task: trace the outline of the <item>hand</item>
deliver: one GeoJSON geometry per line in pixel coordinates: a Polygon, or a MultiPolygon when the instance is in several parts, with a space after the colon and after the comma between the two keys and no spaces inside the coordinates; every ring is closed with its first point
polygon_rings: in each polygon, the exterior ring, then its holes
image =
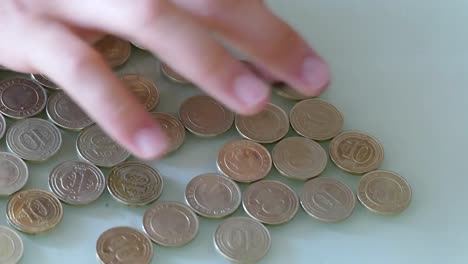
{"type": "Polygon", "coordinates": [[[270,87],[245,65],[237,60],[213,37],[213,32],[240,50],[263,71],[286,83],[307,95],[318,95],[329,81],[329,71],[327,66],[311,47],[290,27],[273,14],[261,0],[62,0],[0,0],[0,25],[2,36],[0,43],[0,63],[16,71],[32,73],[40,72],[46,75],[63,88],[109,135],[139,158],[150,159],[162,156],[167,146],[164,133],[151,117],[116,77],[103,59],[90,45],[101,33],[112,34],[142,45],[201,88],[234,111],[243,114],[257,113],[269,101],[270,87]]]}

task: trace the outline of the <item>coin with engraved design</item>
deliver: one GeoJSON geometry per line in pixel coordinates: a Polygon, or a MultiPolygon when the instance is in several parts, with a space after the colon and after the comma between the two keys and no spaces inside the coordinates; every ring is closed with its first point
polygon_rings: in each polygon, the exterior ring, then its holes
{"type": "Polygon", "coordinates": [[[125,64],[128,60],[130,56],[131,52],[131,46],[130,42],[121,39],[114,36],[108,35],[103,38],[97,42],[94,46],[96,49],[103,57],[106,60],[110,67],[115,68],[125,64]]]}
{"type": "Polygon", "coordinates": [[[255,263],[262,259],[267,254],[271,247],[272,240],[269,231],[264,225],[259,222],[247,217],[232,217],[221,223],[216,230],[214,236],[214,243],[215,247],[220,254],[228,260],[237,263],[255,263]]]}
{"type": "Polygon", "coordinates": [[[237,140],[229,142],[222,146],[217,159],[217,164],[218,170],[226,176],[238,182],[251,183],[265,178],[269,173],[272,167],[272,157],[266,148],[260,144],[249,140],[237,140]]]}
{"type": "Polygon", "coordinates": [[[94,122],[72,99],[63,92],[59,91],[50,96],[47,103],[46,111],[49,118],[52,122],[61,127],[66,129],[75,130],[80,130],[85,128],[93,124],[94,122]]]}
{"type": "Polygon", "coordinates": [[[52,170],[49,177],[49,187],[54,194],[62,201],[68,204],[75,205],[87,205],[97,200],[102,194],[106,186],[106,178],[99,168],[92,164],[82,161],[66,161],[61,163],[52,170]]]}
{"type": "Polygon", "coordinates": [[[24,78],[10,78],[12,79],[7,79],[0,82],[0,112],[6,116],[16,119],[21,119],[34,116],[40,113],[45,108],[47,99],[47,95],[44,89],[36,82],[32,80],[24,78]]]}
{"type": "Polygon", "coordinates": [[[11,195],[20,190],[25,186],[27,182],[29,177],[29,173],[27,165],[22,159],[15,155],[7,152],[0,152],[0,196],[7,196],[11,195]]]}
{"type": "Polygon", "coordinates": [[[41,85],[46,88],[53,90],[60,90],[60,87],[52,81],[46,76],[42,74],[31,74],[31,78],[38,82],[41,85]]]}
{"type": "Polygon", "coordinates": [[[347,131],[340,134],[332,140],[329,146],[329,154],[332,161],[340,168],[345,171],[355,174],[363,174],[378,169],[384,158],[384,149],[380,142],[375,138],[363,132],[357,131],[347,131]]]}
{"type": "Polygon", "coordinates": [[[152,112],[152,117],[158,122],[168,138],[169,144],[169,148],[167,154],[174,152],[180,148],[183,144],[185,140],[185,129],[183,125],[180,120],[172,115],[164,113],[158,112],[152,112]]]}
{"type": "Polygon", "coordinates": [[[178,202],[172,202],[162,202],[154,205],[145,212],[143,220],[143,226],[145,231],[154,242],[162,246],[169,247],[181,247],[192,241],[197,235],[199,228],[199,223],[198,216],[187,206],[178,202]]]}
{"type": "Polygon", "coordinates": [[[164,63],[161,62],[160,67],[161,72],[170,80],[177,83],[186,85],[191,84],[191,82],[183,76],[177,72],[171,67],[168,64],[164,63]]]}
{"type": "Polygon", "coordinates": [[[147,111],[151,111],[155,109],[159,104],[160,98],[159,90],[154,82],[142,75],[136,74],[128,74],[120,77],[123,82],[129,87],[131,91],[138,99],[144,106],[147,111]]]}
{"type": "Polygon", "coordinates": [[[353,213],[356,203],[356,199],[354,193],[350,187],[341,181],[329,178],[316,178],[305,183],[300,198],[300,202],[305,212],[314,218],[324,222],[339,222],[345,220],[353,213]]]}
{"type": "Polygon", "coordinates": [[[54,228],[60,223],[63,217],[63,207],[59,200],[51,193],[45,191],[34,189],[23,191],[17,193],[10,198],[7,204],[7,218],[10,224],[17,229],[25,233],[34,234],[45,232],[54,228]]]}
{"type": "Polygon", "coordinates": [[[247,214],[254,219],[265,224],[276,225],[285,224],[294,218],[298,210],[299,205],[299,201],[297,196],[291,188],[285,184],[277,181],[269,180],[262,180],[251,185],[246,189],[243,195],[243,207],[247,214]]]}
{"type": "Polygon", "coordinates": [[[185,191],[185,198],[189,206],[197,213],[202,216],[210,218],[223,218],[232,214],[237,210],[241,203],[241,191],[235,182],[221,175],[212,173],[200,175],[192,179],[188,184],[185,191]]]}
{"type": "Polygon", "coordinates": [[[5,264],[15,264],[19,263],[23,256],[24,252],[24,247],[23,242],[20,236],[13,230],[5,226],[0,226],[0,263],[5,264]]]}
{"type": "Polygon", "coordinates": [[[7,131],[6,142],[9,149],[23,159],[31,161],[45,161],[57,153],[62,145],[62,136],[59,129],[48,121],[38,118],[27,118],[17,122],[7,131]]]}
{"type": "Polygon", "coordinates": [[[5,134],[7,127],[5,118],[0,113],[0,139],[2,139],[5,134]]]}

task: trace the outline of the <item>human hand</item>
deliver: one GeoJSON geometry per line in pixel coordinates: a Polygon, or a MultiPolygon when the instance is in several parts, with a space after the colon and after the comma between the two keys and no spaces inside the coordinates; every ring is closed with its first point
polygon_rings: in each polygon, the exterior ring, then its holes
{"type": "Polygon", "coordinates": [[[0,43],[0,63],[15,71],[31,73],[43,73],[63,88],[68,95],[115,140],[139,158],[150,159],[163,155],[167,147],[166,136],[134,96],[128,91],[91,44],[102,34],[112,34],[142,45],[206,92],[239,114],[252,114],[261,110],[269,100],[270,88],[265,81],[253,73],[247,66],[236,59],[213,37],[213,33],[226,40],[246,55],[262,71],[278,80],[284,81],[305,95],[318,95],[329,81],[329,68],[312,48],[289,26],[273,14],[261,0],[82,0],[78,1],[54,0],[0,0],[0,25],[2,36],[0,43]]]}

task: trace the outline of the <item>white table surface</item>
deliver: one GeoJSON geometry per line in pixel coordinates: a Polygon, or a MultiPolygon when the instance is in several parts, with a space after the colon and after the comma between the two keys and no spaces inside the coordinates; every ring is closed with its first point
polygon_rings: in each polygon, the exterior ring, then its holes
{"type": "MultiPolygon", "coordinates": [[[[345,116],[345,129],[357,129],[369,132],[379,138],[384,146],[386,156],[381,168],[396,171],[407,179],[413,188],[413,199],[409,208],[399,216],[386,217],[373,214],[358,204],[354,213],[347,221],[336,224],[326,224],[313,220],[301,210],[293,221],[284,226],[270,227],[274,245],[262,263],[467,263],[468,222],[466,161],[468,142],[468,120],[466,107],[468,98],[468,35],[466,30],[468,23],[468,1],[459,0],[445,1],[430,0],[422,1],[379,1],[361,0],[357,1],[299,0],[292,1],[270,0],[271,6],[309,39],[330,63],[333,71],[333,82],[329,90],[320,97],[338,106],[345,116]]],[[[25,244],[25,255],[22,263],[96,263],[95,244],[99,235],[108,228],[124,225],[141,229],[144,208],[129,208],[118,203],[106,192],[96,203],[85,207],[64,206],[65,213],[63,221],[57,228],[47,234],[33,236],[21,234],[25,244]]],[[[161,200],[183,201],[183,192],[186,184],[194,175],[216,171],[215,160],[219,149],[225,141],[240,138],[234,129],[215,140],[205,140],[189,135],[185,144],[177,153],[153,164],[164,176],[165,188],[161,200]]],[[[212,235],[220,221],[201,219],[200,232],[196,239],[186,247],[174,249],[155,246],[154,263],[226,263],[216,252],[212,242],[212,235]]],[[[158,110],[175,113],[182,100],[199,92],[193,89],[174,86],[160,76],[157,62],[135,49],[131,60],[121,72],[133,72],[143,74],[157,81],[162,93],[162,100],[158,110]]],[[[47,189],[47,178],[52,168],[62,161],[77,158],[75,147],[76,133],[64,132],[64,146],[57,155],[46,163],[29,163],[30,179],[26,187],[47,189]]],[[[322,177],[331,177],[345,181],[355,189],[360,178],[340,171],[330,162],[322,177]]],[[[302,188],[300,182],[286,180],[274,169],[268,179],[277,179],[288,184],[299,193],[302,188]]],[[[273,101],[288,111],[292,106],[291,102],[274,96],[273,101]]],[[[6,199],[0,197],[0,213],[5,212],[6,199]]],[[[0,217],[0,225],[7,225],[4,213],[0,217]]],[[[0,150],[7,150],[3,138],[0,150]]],[[[239,209],[236,215],[244,215],[243,209],[239,209]]]]}

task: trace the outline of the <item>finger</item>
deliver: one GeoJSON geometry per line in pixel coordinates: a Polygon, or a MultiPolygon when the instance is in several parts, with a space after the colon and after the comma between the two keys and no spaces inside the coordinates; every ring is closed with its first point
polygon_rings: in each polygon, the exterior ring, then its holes
{"type": "Polygon", "coordinates": [[[291,86],[308,95],[318,95],[327,85],[330,79],[329,67],[319,55],[306,42],[297,32],[271,12],[262,1],[238,0],[228,0],[224,1],[212,0],[172,0],[180,6],[185,8],[197,16],[209,27],[250,57],[255,63],[281,80],[288,82],[291,86]]]}
{"type": "Polygon", "coordinates": [[[166,138],[161,129],[139,103],[113,74],[101,57],[81,39],[69,32],[67,28],[61,25],[37,20],[31,27],[31,39],[34,46],[26,49],[32,51],[38,50],[42,52],[30,52],[31,64],[61,86],[77,104],[83,108],[110,136],[137,156],[144,159],[151,159],[162,155],[167,147],[166,138]]]}
{"type": "Polygon", "coordinates": [[[243,114],[257,113],[269,100],[270,88],[244,65],[233,57],[201,27],[190,19],[190,15],[185,13],[167,1],[159,0],[142,0],[137,4],[130,0],[121,0],[117,2],[110,0],[103,0],[99,1],[89,0],[74,1],[48,0],[38,5],[35,0],[27,2],[42,11],[76,23],[81,27],[96,28],[123,36],[142,45],[157,55],[198,86],[233,110],[243,114]]]}

